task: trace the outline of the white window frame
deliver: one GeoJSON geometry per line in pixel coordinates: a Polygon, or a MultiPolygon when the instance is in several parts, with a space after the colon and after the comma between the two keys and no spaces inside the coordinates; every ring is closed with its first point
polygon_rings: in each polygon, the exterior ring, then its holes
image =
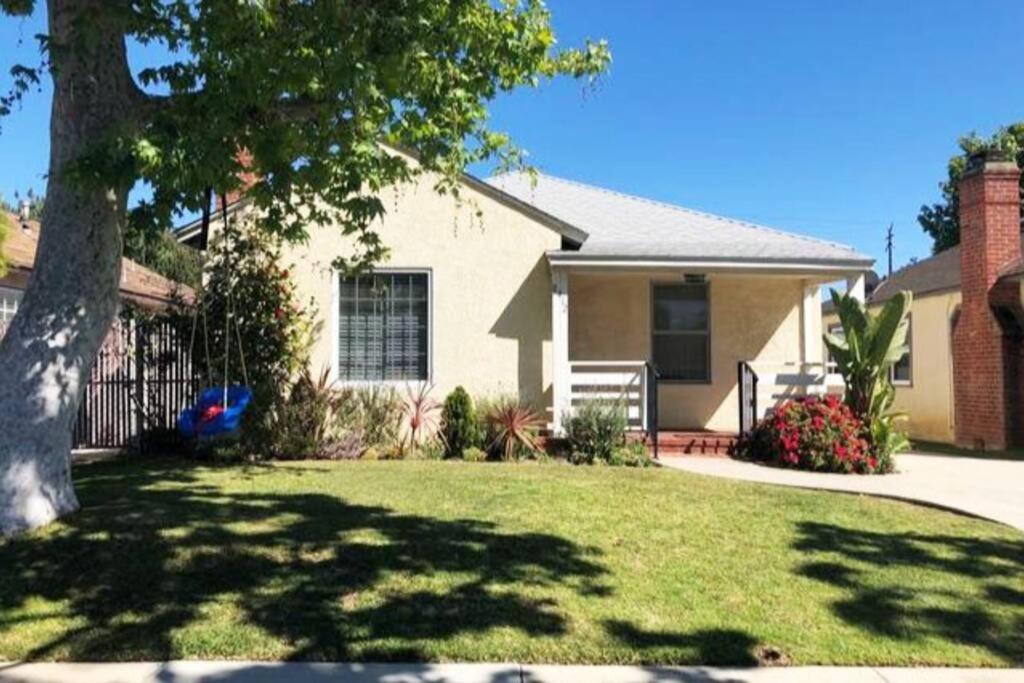
{"type": "Polygon", "coordinates": [[[712,307],[712,295],[711,282],[705,278],[701,281],[673,281],[657,280],[651,281],[649,291],[650,300],[649,313],[649,335],[650,351],[649,355],[651,362],[657,365],[654,355],[654,341],[657,334],[655,327],[655,312],[656,301],[655,292],[658,286],[702,285],[705,289],[707,306],[707,328],[706,332],[679,331],[666,333],[671,335],[686,336],[706,336],[707,340],[706,365],[707,370],[706,379],[684,379],[664,377],[659,379],[659,383],[701,386],[707,386],[713,384],[713,376],[714,372],[712,340],[713,332],[712,307]]]}
{"type": "MultiPolygon", "coordinates": [[[[827,344],[825,347],[825,361],[826,373],[831,374],[838,374],[838,369],[835,365],[835,361],[827,344]]],[[[836,322],[827,325],[826,330],[829,335],[836,336],[845,339],[845,332],[841,323],[836,322]]]]}
{"type": "Polygon", "coordinates": [[[7,325],[17,312],[20,307],[23,296],[23,290],[5,286],[0,286],[0,325],[7,325]],[[9,305],[9,301],[13,301],[13,305],[9,305]]]}
{"type": "Polygon", "coordinates": [[[335,268],[331,270],[332,282],[331,313],[331,354],[330,375],[333,385],[360,387],[382,385],[398,387],[429,385],[434,383],[434,293],[433,272],[431,268],[373,268],[369,274],[395,275],[408,274],[426,275],[427,287],[427,375],[425,379],[364,379],[358,380],[340,378],[338,364],[340,352],[339,340],[340,328],[340,281],[343,272],[335,268]]]}

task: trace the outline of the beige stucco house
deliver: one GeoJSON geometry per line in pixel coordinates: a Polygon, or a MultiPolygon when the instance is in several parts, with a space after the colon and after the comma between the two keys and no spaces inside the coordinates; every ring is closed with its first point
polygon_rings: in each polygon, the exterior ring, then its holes
{"type": "MultiPolygon", "coordinates": [[[[371,276],[343,278],[330,264],[352,247],[332,226],[311,228],[309,241],[286,252],[301,296],[316,302],[321,332],[311,355],[314,367],[329,367],[336,382],[430,383],[439,399],[459,384],[478,396],[513,393],[546,412],[555,433],[565,412],[589,396],[626,395],[634,424],[643,426],[656,419],[661,428],[737,432],[740,408],[738,369],[743,361],[760,368],[761,387],[770,401],[772,378],[803,374],[811,365],[821,369],[821,284],[839,279],[858,281],[872,260],[847,247],[544,175],[508,174],[484,181],[466,176],[459,201],[436,193],[429,175],[386,194],[387,214],[376,228],[392,254],[371,276]]],[[[195,239],[198,225],[182,229],[181,239],[195,239]]]]}

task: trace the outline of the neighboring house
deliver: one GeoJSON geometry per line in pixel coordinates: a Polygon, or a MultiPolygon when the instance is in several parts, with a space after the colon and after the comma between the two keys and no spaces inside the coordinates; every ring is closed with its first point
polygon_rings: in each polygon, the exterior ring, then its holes
{"type": "MultiPolygon", "coordinates": [[[[657,420],[662,428],[736,431],[739,417],[738,366],[744,361],[796,368],[821,364],[821,284],[843,278],[861,279],[873,261],[848,247],[543,175],[533,185],[527,175],[511,174],[482,181],[466,176],[460,202],[434,192],[432,177],[387,193],[387,214],[376,227],[392,254],[370,275],[347,279],[331,269],[332,259],[350,252],[351,241],[330,225],[311,229],[309,241],[286,251],[300,299],[316,302],[322,332],[311,353],[314,369],[326,366],[338,382],[433,383],[438,399],[459,384],[477,396],[512,393],[546,411],[556,432],[566,410],[584,395],[616,395],[627,385],[635,421],[654,419],[652,393],[658,398],[657,420]],[[661,371],[656,389],[645,363],[661,371]]],[[[179,232],[184,241],[197,241],[200,228],[195,223],[179,232]]]]}
{"type": "MultiPolygon", "coordinates": [[[[961,245],[903,268],[881,282],[867,298],[868,306],[877,308],[901,290],[911,291],[914,297],[910,318],[909,353],[894,369],[892,380],[896,390],[896,408],[908,414],[908,429],[913,438],[989,448],[1024,445],[1024,363],[1022,291],[1021,228],[1016,165],[994,156],[973,159],[971,169],[962,182],[960,198],[961,245]]],[[[839,331],[838,318],[829,306],[823,314],[824,328],[839,331]]]]}
{"type": "MultiPolygon", "coordinates": [[[[8,226],[2,249],[8,268],[6,275],[0,278],[0,331],[4,330],[17,311],[34,265],[40,226],[36,221],[23,221],[13,214],[4,213],[0,218],[5,218],[8,226]]],[[[188,297],[192,295],[189,288],[169,280],[128,259],[123,259],[120,291],[123,299],[145,308],[154,309],[165,307],[178,296],[188,297]]]]}

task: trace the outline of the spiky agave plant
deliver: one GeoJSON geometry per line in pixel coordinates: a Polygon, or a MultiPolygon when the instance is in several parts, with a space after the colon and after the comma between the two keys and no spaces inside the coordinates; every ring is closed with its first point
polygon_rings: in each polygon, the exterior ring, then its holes
{"type": "Polygon", "coordinates": [[[418,447],[426,436],[433,436],[437,430],[437,414],[441,406],[430,395],[434,385],[420,384],[415,391],[411,386],[407,389],[407,394],[403,409],[409,436],[409,446],[413,448],[418,447]]]}
{"type": "Polygon", "coordinates": [[[530,407],[524,404],[514,397],[506,397],[496,400],[487,410],[486,417],[491,437],[489,448],[498,452],[504,460],[513,460],[518,450],[523,449],[532,453],[539,451],[538,433],[543,424],[541,417],[530,407]]]}

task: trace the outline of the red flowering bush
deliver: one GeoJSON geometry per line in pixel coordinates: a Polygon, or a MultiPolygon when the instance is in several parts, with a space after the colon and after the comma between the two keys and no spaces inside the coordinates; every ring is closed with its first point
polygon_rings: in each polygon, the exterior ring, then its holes
{"type": "Polygon", "coordinates": [[[834,395],[821,399],[813,397],[786,401],[771,411],[741,442],[739,452],[745,457],[779,466],[813,471],[862,474],[888,472],[892,470],[892,459],[886,454],[881,455],[872,448],[869,430],[844,402],[834,395]]]}

